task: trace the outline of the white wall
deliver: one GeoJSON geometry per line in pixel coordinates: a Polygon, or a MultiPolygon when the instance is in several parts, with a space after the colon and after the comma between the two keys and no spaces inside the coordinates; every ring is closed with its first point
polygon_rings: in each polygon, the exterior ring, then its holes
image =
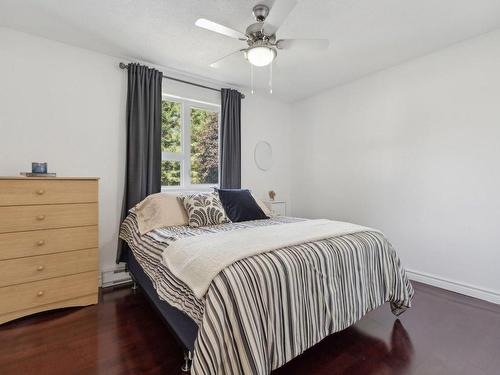
{"type": "MultiPolygon", "coordinates": [[[[20,171],[30,170],[32,161],[48,161],[49,171],[57,172],[61,176],[100,176],[100,262],[102,270],[113,269],[123,190],[125,162],[125,135],[126,72],[117,68],[121,59],[97,53],[0,27],[0,175],[18,175],[20,171]]],[[[290,160],[289,105],[278,102],[271,102],[256,95],[248,95],[242,105],[242,177],[244,186],[251,187],[259,196],[264,196],[267,190],[274,188],[284,197],[289,198],[290,160]],[[269,172],[262,173],[257,172],[253,162],[253,146],[261,137],[273,143],[276,159],[275,168],[269,172]]],[[[167,91],[177,90],[175,84],[169,81],[167,91]]]]}
{"type": "Polygon", "coordinates": [[[295,216],[326,217],[355,222],[381,229],[390,239],[414,278],[500,303],[500,30],[320,94],[294,105],[292,197],[295,216]]]}
{"type": "Polygon", "coordinates": [[[277,101],[272,101],[266,97],[247,94],[242,107],[242,185],[251,188],[261,199],[268,199],[268,191],[273,189],[276,193],[276,200],[286,200],[289,214],[292,203],[290,199],[291,191],[291,139],[292,121],[290,104],[277,101]],[[269,171],[263,171],[258,169],[254,161],[254,150],[256,143],[263,140],[271,143],[274,163],[269,171]]]}

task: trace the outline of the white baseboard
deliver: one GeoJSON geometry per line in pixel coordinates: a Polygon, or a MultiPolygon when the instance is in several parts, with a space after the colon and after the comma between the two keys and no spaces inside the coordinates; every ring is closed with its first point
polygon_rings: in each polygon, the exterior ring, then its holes
{"type": "Polygon", "coordinates": [[[483,300],[497,304],[500,304],[500,292],[490,290],[465,283],[452,280],[417,271],[407,269],[406,272],[409,279],[426,284],[451,291],[483,300]]]}

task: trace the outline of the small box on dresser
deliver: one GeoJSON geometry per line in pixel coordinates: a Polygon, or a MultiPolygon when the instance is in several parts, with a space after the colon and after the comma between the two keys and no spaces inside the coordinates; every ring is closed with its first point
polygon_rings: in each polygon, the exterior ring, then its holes
{"type": "Polygon", "coordinates": [[[46,178],[0,177],[0,324],[24,316],[43,311],[65,307],[96,304],[98,299],[98,178],[46,178]]]}

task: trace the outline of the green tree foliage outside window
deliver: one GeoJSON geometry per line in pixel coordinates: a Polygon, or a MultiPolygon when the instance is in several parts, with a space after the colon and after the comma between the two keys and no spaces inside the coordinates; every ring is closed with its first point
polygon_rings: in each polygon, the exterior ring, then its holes
{"type": "Polygon", "coordinates": [[[191,184],[218,184],[218,166],[219,162],[218,158],[218,113],[192,107],[191,112],[191,184]]]}
{"type": "MultiPolygon", "coordinates": [[[[168,101],[162,101],[162,133],[161,144],[162,152],[166,152],[177,153],[181,152],[181,104],[176,102],[168,101]]],[[[179,186],[181,182],[181,164],[179,161],[163,160],[161,166],[161,178],[162,186],[179,186]]]]}
{"type": "Polygon", "coordinates": [[[168,152],[177,153],[181,152],[181,104],[176,102],[168,101],[162,101],[162,152],[168,152]]]}
{"type": "Polygon", "coordinates": [[[181,172],[181,164],[179,161],[163,160],[161,164],[161,180],[162,186],[180,186],[181,178],[180,174],[181,172]]]}

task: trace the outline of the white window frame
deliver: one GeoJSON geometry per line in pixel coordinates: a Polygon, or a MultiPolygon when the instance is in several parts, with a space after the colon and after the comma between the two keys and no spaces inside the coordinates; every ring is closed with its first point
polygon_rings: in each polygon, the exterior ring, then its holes
{"type": "Polygon", "coordinates": [[[219,187],[221,171],[220,168],[220,157],[218,168],[218,182],[215,184],[191,184],[191,116],[190,109],[195,108],[218,113],[218,157],[220,150],[220,104],[216,104],[163,93],[162,100],[180,103],[181,107],[181,153],[162,152],[162,161],[179,161],[181,170],[180,174],[181,178],[180,185],[176,186],[162,186],[161,190],[165,192],[172,191],[210,191],[215,187],[219,187]]]}

